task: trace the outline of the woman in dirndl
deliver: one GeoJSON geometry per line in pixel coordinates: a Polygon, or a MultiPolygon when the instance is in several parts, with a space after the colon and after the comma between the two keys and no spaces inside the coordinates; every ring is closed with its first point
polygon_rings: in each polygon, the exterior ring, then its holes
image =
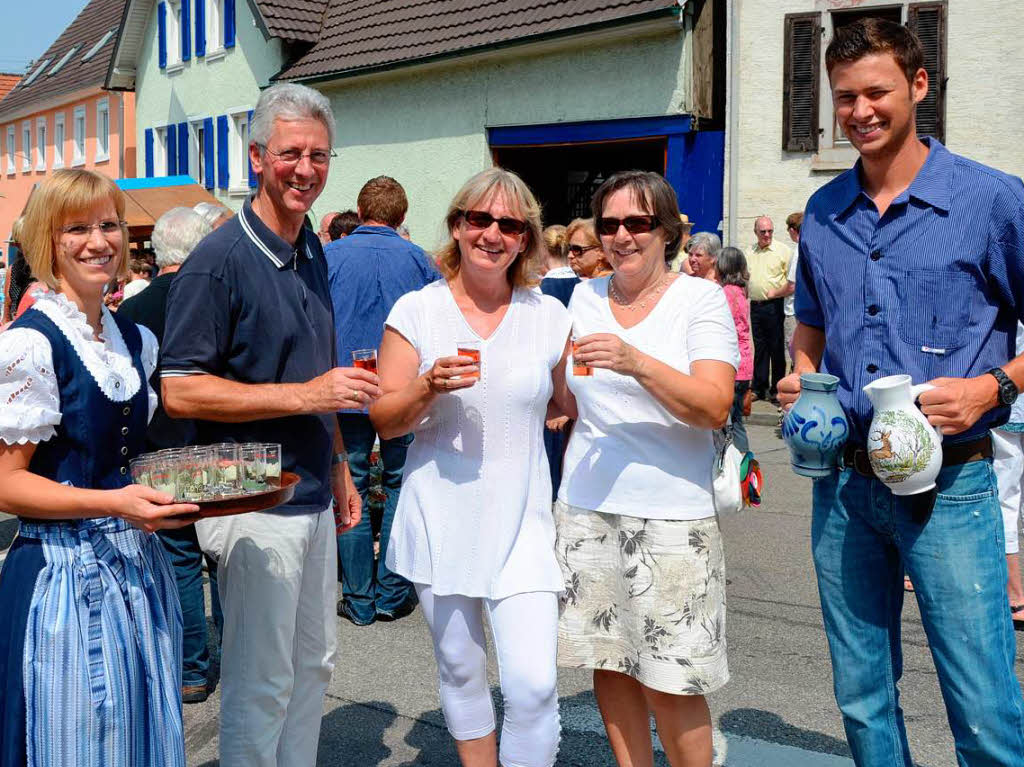
{"type": "Polygon", "coordinates": [[[146,425],[157,401],[147,382],[157,363],[156,340],[148,330],[116,317],[103,307],[104,286],[125,273],[128,242],[123,194],[110,179],[86,170],[61,170],[35,190],[27,208],[22,240],[34,277],[52,290],[38,295],[35,304],[0,335],[0,508],[18,516],[19,528],[0,575],[0,767],[179,767],[185,764],[180,694],[182,624],[174,577],[153,530],[180,526],[195,518],[171,519],[171,515],[194,514],[198,506],[172,503],[169,495],[130,483],[129,460],[143,450],[146,425]]]}
{"type": "Polygon", "coordinates": [[[666,756],[673,767],[710,766],[712,757],[711,719],[705,696],[728,681],[725,629],[725,580],[723,550],[712,497],[713,429],[723,427],[730,409],[739,357],[734,323],[723,290],[712,281],[668,271],[683,232],[674,191],[660,175],[632,170],[612,176],[596,191],[592,203],[598,236],[614,275],[582,282],[575,290],[569,306],[575,340],[571,375],[564,378],[574,397],[577,421],[566,451],[562,480],[556,504],[557,554],[565,584],[558,638],[558,665],[593,669],[595,693],[614,754],[620,765],[652,765],[649,713],[653,711],[666,756]]]}

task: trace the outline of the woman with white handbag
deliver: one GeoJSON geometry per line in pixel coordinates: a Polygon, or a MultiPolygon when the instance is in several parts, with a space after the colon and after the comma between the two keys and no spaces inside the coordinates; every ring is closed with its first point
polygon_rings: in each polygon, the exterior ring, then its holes
{"type": "Polygon", "coordinates": [[[565,377],[575,400],[577,422],[567,449],[555,513],[558,531],[557,554],[566,585],[559,627],[559,665],[594,669],[595,692],[618,764],[650,764],[652,745],[648,717],[653,710],[662,743],[671,765],[711,765],[711,718],[704,696],[727,682],[724,561],[713,496],[714,448],[712,430],[723,427],[732,404],[739,357],[735,326],[722,288],[710,281],[668,271],[667,264],[678,251],[682,230],[674,191],[660,175],[632,170],[614,175],[595,192],[592,207],[601,244],[615,274],[579,284],[569,305],[575,339],[571,374],[565,377]]]}

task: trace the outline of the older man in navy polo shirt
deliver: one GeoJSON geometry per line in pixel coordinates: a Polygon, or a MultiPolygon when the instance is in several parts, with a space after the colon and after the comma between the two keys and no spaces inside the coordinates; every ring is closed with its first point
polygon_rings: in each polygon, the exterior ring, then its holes
{"type": "Polygon", "coordinates": [[[990,428],[1003,423],[1024,377],[1024,357],[1014,358],[1015,325],[1024,315],[1024,189],[1020,180],[953,154],[934,139],[918,140],[914,107],[927,93],[928,81],[919,40],[899,24],[869,18],[838,30],[826,53],[837,121],[861,156],[856,166],[827,184],[809,200],[801,232],[796,301],[795,373],[779,384],[780,398],[787,407],[799,392],[798,374],[820,369],[840,377],[839,398],[850,420],[850,438],[840,470],[814,482],[812,545],[825,626],[833,662],[835,691],[855,762],[861,766],[912,767],[897,686],[902,670],[900,630],[904,571],[911,576],[944,699],[960,766],[1024,765],[1024,704],[1014,671],[1015,641],[1007,599],[1002,521],[991,462],[990,428]],[[943,467],[937,479],[937,495],[895,497],[872,473],[863,451],[873,409],[861,388],[878,377],[904,373],[936,387],[920,396],[921,411],[945,434],[943,467]]]}
{"type": "MultiPolygon", "coordinates": [[[[400,237],[396,230],[405,218],[409,203],[403,187],[393,178],[381,176],[366,182],[357,196],[357,209],[362,224],[346,237],[329,244],[325,250],[330,290],[335,312],[338,360],[347,361],[355,350],[378,348],[386,319],[397,299],[442,277],[422,248],[400,237]]],[[[343,598],[336,607],[339,615],[362,627],[378,620],[390,621],[403,617],[413,611],[417,598],[410,582],[386,568],[385,555],[399,494],[406,454],[413,435],[380,441],[384,506],[380,527],[380,553],[375,563],[371,520],[368,513],[353,530],[337,538],[342,574],[343,598]]],[[[369,479],[369,460],[377,435],[366,411],[339,413],[342,434],[349,452],[352,476],[366,508],[369,479]]]]}
{"type": "Polygon", "coordinates": [[[335,518],[331,511],[333,497],[341,530],[359,523],[361,504],[348,470],[347,457],[334,413],[343,408],[363,408],[380,394],[376,374],[336,365],[332,311],[323,252],[315,232],[304,227],[305,216],[326,183],[335,126],[326,97],[303,86],[282,83],[263,91],[252,116],[249,159],[260,180],[258,192],[235,217],[204,240],[186,262],[170,288],[161,370],[164,407],[171,416],[198,418],[199,442],[268,442],[282,445],[282,468],[301,477],[292,502],[272,510],[198,522],[199,542],[219,560],[219,591],[224,611],[219,762],[225,767],[265,767],[315,764],[324,693],[332,671],[335,646],[334,598],[336,591],[335,518]]]}

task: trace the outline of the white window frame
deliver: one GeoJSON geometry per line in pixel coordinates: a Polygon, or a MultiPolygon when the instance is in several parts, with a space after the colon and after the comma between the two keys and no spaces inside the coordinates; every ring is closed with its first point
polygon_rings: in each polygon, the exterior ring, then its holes
{"type": "Polygon", "coordinates": [[[64,167],[64,157],[66,138],[66,133],[65,112],[56,112],[54,118],[55,127],[54,130],[54,152],[52,169],[59,169],[64,167]]]}
{"type": "Polygon", "coordinates": [[[38,117],[36,123],[36,157],[35,170],[45,172],[46,168],[47,134],[47,121],[46,117],[38,117]]]}
{"type": "Polygon", "coordinates": [[[153,173],[154,177],[161,176],[167,176],[167,125],[153,127],[153,173]]]}
{"type": "Polygon", "coordinates": [[[23,173],[31,172],[32,162],[31,158],[32,152],[32,124],[30,120],[27,120],[22,123],[22,165],[21,169],[23,173]]]}
{"type": "MultiPolygon", "coordinates": [[[[189,119],[189,169],[196,169],[193,177],[199,185],[205,186],[205,166],[206,162],[203,149],[206,141],[215,141],[215,135],[205,136],[204,118],[193,118],[189,119]],[[199,140],[202,134],[202,141],[199,140]]],[[[213,174],[216,178],[216,168],[213,174]]],[[[213,155],[216,159],[216,150],[213,155]]],[[[217,133],[214,128],[213,134],[217,133]]]]}
{"type": "Polygon", "coordinates": [[[13,123],[7,126],[6,135],[5,146],[7,157],[6,171],[8,175],[14,175],[16,172],[16,163],[15,159],[16,149],[16,127],[13,123]]]}
{"type": "Polygon", "coordinates": [[[225,56],[225,52],[223,36],[224,0],[196,0],[196,2],[205,2],[205,18],[206,50],[205,57],[207,61],[225,56]]]}
{"type": "Polygon", "coordinates": [[[102,162],[110,159],[110,111],[108,98],[101,98],[96,103],[96,149],[94,162],[102,162]],[[104,122],[106,123],[104,131],[104,122]]]}
{"type": "Polygon", "coordinates": [[[86,135],[87,131],[86,114],[86,109],[84,105],[74,106],[73,117],[73,142],[72,167],[84,165],[86,161],[86,135]],[[81,123],[81,132],[78,130],[81,123]]]}
{"type": "Polygon", "coordinates": [[[232,111],[229,115],[228,143],[229,147],[228,157],[229,161],[229,185],[228,194],[237,196],[247,195],[251,192],[248,179],[248,166],[249,124],[248,109],[232,111]]]}
{"type": "MultiPolygon", "coordinates": [[[[819,78],[819,125],[821,129],[818,152],[812,157],[812,170],[847,170],[856,162],[858,155],[856,150],[836,126],[831,89],[825,62],[826,43],[822,42],[820,54],[819,78]]],[[[831,40],[834,33],[833,12],[860,11],[872,8],[891,9],[900,6],[900,24],[907,24],[909,0],[862,0],[855,5],[838,7],[830,0],[815,0],[815,10],[820,13],[821,22],[824,29],[823,41],[831,40]]]]}
{"type": "Polygon", "coordinates": [[[87,62],[97,53],[116,32],[117,28],[106,31],[103,36],[96,42],[82,58],[81,62],[87,62]]]}
{"type": "Polygon", "coordinates": [[[165,27],[166,39],[166,65],[165,72],[170,73],[183,70],[183,64],[181,56],[181,3],[189,0],[166,0],[166,23],[165,27]]]}

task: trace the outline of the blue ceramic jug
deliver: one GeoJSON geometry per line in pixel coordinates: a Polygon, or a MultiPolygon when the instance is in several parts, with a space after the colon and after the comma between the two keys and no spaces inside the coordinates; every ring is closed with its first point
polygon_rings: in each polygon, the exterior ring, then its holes
{"type": "Polygon", "coordinates": [[[848,422],[836,395],[839,380],[836,376],[820,373],[801,374],[801,394],[784,418],[781,428],[783,437],[789,448],[794,472],[800,475],[812,477],[826,476],[835,468],[838,457],[848,437],[848,422]]]}

